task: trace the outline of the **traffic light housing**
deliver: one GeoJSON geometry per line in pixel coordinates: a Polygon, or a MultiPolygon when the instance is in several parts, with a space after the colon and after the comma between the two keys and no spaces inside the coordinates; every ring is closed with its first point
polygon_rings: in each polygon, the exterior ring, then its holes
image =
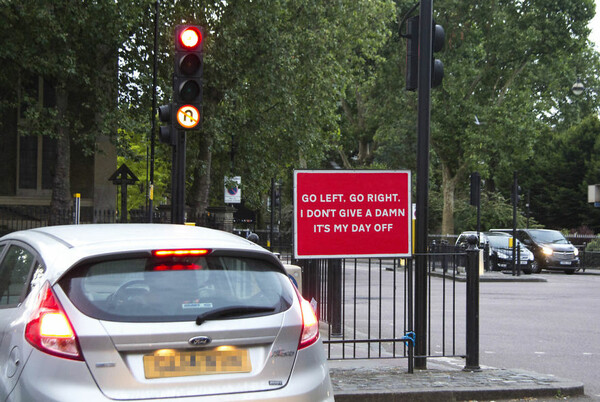
{"type": "Polygon", "coordinates": [[[173,95],[174,105],[171,115],[173,121],[179,129],[185,130],[196,129],[201,119],[202,95],[203,51],[203,31],[202,27],[195,25],[178,25],[175,29],[175,51],[173,85],[173,95]]]}
{"type": "Polygon", "coordinates": [[[477,172],[473,172],[470,176],[470,205],[475,206],[480,205],[481,183],[481,175],[477,172]]]}
{"type": "MultiPolygon", "coordinates": [[[[406,19],[406,34],[403,36],[407,38],[406,57],[406,90],[413,91],[418,90],[419,54],[419,16],[414,16],[406,19]]],[[[432,54],[431,85],[432,88],[439,86],[442,82],[444,75],[443,64],[439,59],[435,59],[434,53],[443,49],[445,38],[445,33],[443,27],[432,22],[432,54]]]]}
{"type": "Polygon", "coordinates": [[[160,121],[167,124],[159,127],[159,139],[161,142],[169,144],[174,146],[176,142],[176,128],[174,127],[173,110],[173,104],[169,104],[160,106],[158,110],[159,116],[160,121]]]}
{"type": "Polygon", "coordinates": [[[432,42],[432,68],[431,87],[434,88],[441,84],[444,76],[444,69],[442,61],[438,59],[436,59],[434,53],[441,51],[443,49],[445,41],[445,32],[442,26],[437,24],[433,21],[432,42]]]}

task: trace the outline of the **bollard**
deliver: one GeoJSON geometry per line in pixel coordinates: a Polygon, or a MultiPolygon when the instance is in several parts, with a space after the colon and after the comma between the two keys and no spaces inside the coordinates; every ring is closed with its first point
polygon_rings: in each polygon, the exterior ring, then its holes
{"type": "Polygon", "coordinates": [[[516,256],[517,272],[517,276],[520,276],[521,274],[521,252],[520,248],[517,242],[516,249],[516,256]]]}
{"type": "Polygon", "coordinates": [[[463,370],[466,371],[480,371],[479,360],[479,279],[478,258],[477,237],[472,235],[467,238],[468,246],[466,251],[467,255],[467,263],[466,271],[467,275],[466,282],[466,350],[467,354],[466,361],[466,365],[463,370]]]}
{"type": "Polygon", "coordinates": [[[74,222],[73,223],[77,225],[80,224],[80,215],[81,201],[81,197],[80,193],[75,193],[74,196],[74,214],[73,218],[74,222]]]}

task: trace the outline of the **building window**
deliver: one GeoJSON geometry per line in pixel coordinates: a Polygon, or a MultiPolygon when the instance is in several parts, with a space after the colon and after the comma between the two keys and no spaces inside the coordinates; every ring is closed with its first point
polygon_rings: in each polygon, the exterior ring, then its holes
{"type": "MultiPolygon", "coordinates": [[[[18,150],[17,195],[24,196],[37,196],[49,193],[52,188],[56,150],[56,139],[39,135],[20,135],[18,139],[18,150]]],[[[55,92],[51,84],[39,77],[35,79],[21,79],[22,99],[19,115],[21,119],[25,119],[25,109],[31,105],[31,100],[36,101],[43,107],[55,107],[55,92]]]]}
{"type": "Polygon", "coordinates": [[[37,174],[38,136],[21,136],[19,139],[19,181],[18,181],[20,189],[37,189],[37,174]]]}

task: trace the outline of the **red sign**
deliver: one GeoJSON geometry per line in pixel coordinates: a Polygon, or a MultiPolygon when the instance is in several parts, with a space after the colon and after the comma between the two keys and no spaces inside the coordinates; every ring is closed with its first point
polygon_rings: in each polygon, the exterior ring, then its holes
{"type": "Polygon", "coordinates": [[[411,255],[411,175],[409,171],[350,171],[337,170],[333,171],[294,171],[294,246],[296,258],[390,257],[406,257],[411,255]]]}

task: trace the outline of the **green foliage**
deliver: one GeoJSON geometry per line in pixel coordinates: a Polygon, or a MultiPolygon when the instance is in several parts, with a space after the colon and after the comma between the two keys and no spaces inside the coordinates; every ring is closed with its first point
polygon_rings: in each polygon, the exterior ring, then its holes
{"type": "MultiPolygon", "coordinates": [[[[481,231],[497,228],[512,228],[513,224],[513,210],[509,200],[505,199],[501,194],[493,194],[483,193],[481,201],[481,231]]],[[[477,212],[476,207],[469,204],[467,200],[459,200],[455,207],[456,233],[471,230],[475,230],[477,226],[477,212]]],[[[524,211],[519,209],[517,212],[517,227],[521,228],[528,227],[534,228],[541,226],[532,218],[529,219],[529,226],[524,211]]]]}
{"type": "MultiPolygon", "coordinates": [[[[414,3],[403,0],[344,0],[324,2],[301,0],[214,1],[161,2],[157,60],[158,105],[170,103],[174,25],[191,22],[205,27],[203,128],[188,133],[187,182],[189,204],[196,206],[205,195],[213,205],[222,205],[223,177],[242,176],[244,201],[250,208],[265,211],[271,178],[284,181],[284,203],[291,203],[291,172],[299,168],[330,168],[332,161],[346,168],[415,169],[417,94],[404,91],[405,41],[400,34],[399,20],[414,3]]],[[[434,19],[446,29],[446,47],[437,57],[444,61],[446,75],[442,87],[432,91],[430,202],[430,227],[434,230],[464,230],[474,228],[474,209],[467,204],[469,172],[478,170],[485,181],[481,223],[484,228],[512,225],[512,210],[508,202],[513,171],[518,171],[520,185],[531,193],[531,211],[537,222],[552,227],[587,225],[600,230],[600,213],[585,203],[586,185],[600,182],[598,103],[598,54],[587,40],[594,0],[554,0],[469,2],[464,0],[441,0],[435,2],[434,19]],[[590,89],[577,99],[568,91],[577,77],[590,89]],[[452,195],[455,210],[443,193],[452,195]]],[[[54,136],[62,128],[69,128],[73,139],[91,154],[97,135],[116,135],[120,163],[125,163],[141,178],[146,178],[151,139],[153,77],[154,0],[80,2],[28,0],[23,2],[7,0],[0,2],[0,58],[3,68],[0,72],[0,108],[16,107],[20,82],[42,73],[58,88],[81,88],[68,93],[69,106],[64,120],[57,117],[57,108],[27,107],[28,122],[21,132],[54,136]]],[[[171,147],[155,144],[155,204],[168,202],[171,147]]],[[[130,190],[130,207],[144,206],[146,188],[130,190]]]]}
{"type": "Polygon", "coordinates": [[[593,252],[597,252],[600,251],[600,238],[596,238],[587,244],[585,251],[593,252]]]}
{"type": "Polygon", "coordinates": [[[596,231],[600,229],[600,212],[587,202],[587,186],[593,184],[600,183],[600,177],[597,153],[600,149],[600,121],[595,114],[589,116],[566,131],[549,135],[548,140],[539,142],[536,146],[536,154],[545,156],[541,158],[535,158],[528,170],[531,173],[523,178],[523,185],[532,189],[531,203],[537,217],[548,226],[554,228],[572,228],[582,225],[588,226],[596,231]]]}
{"type": "Polygon", "coordinates": [[[71,199],[69,166],[70,146],[74,144],[87,155],[96,153],[96,140],[102,136],[115,137],[118,113],[116,109],[118,54],[133,21],[129,19],[137,5],[129,2],[99,1],[89,2],[28,0],[24,1],[5,0],[0,3],[0,64],[2,68],[0,75],[0,106],[7,115],[14,115],[16,111],[20,111],[19,135],[42,135],[56,138],[58,145],[54,165],[56,178],[53,183],[51,208],[68,208],[71,199]],[[42,100],[37,89],[43,83],[45,96],[42,100]]]}
{"type": "MultiPolygon", "coordinates": [[[[450,192],[458,209],[468,193],[468,174],[473,171],[479,171],[485,181],[484,188],[491,194],[493,213],[497,214],[502,203],[509,198],[513,172],[517,171],[530,190],[532,199],[541,200],[544,193],[538,193],[544,182],[531,183],[530,177],[543,177],[543,171],[536,173],[532,168],[538,159],[556,165],[541,149],[564,129],[577,122],[577,115],[599,109],[596,95],[593,90],[583,99],[575,99],[569,90],[577,76],[594,85],[598,56],[587,41],[589,30],[587,25],[594,12],[594,3],[590,0],[574,0],[558,3],[552,0],[539,0],[531,2],[496,1],[482,4],[457,0],[436,1],[434,19],[446,29],[446,46],[438,57],[444,62],[446,75],[442,87],[432,90],[431,145],[430,227],[452,232],[465,225],[466,216],[449,204],[443,209],[444,192],[450,192]]],[[[374,160],[388,168],[415,167],[416,141],[416,98],[404,90],[403,63],[404,41],[393,35],[382,49],[383,61],[375,65],[372,84],[358,99],[367,106],[366,118],[361,120],[360,108],[343,110],[342,141],[349,155],[360,155],[360,139],[368,138],[374,151],[374,160]]],[[[573,188],[573,199],[581,200],[579,181],[561,182],[558,186],[573,188]]],[[[574,214],[562,214],[564,223],[576,224],[584,216],[577,211],[578,221],[573,221],[574,214]]],[[[555,224],[538,211],[532,211],[542,224],[555,224]]],[[[490,216],[490,224],[504,224],[505,218],[490,216]]]]}
{"type": "Polygon", "coordinates": [[[283,1],[235,2],[221,8],[220,20],[208,22],[216,34],[210,37],[206,52],[205,74],[207,83],[204,134],[214,139],[212,147],[214,168],[212,193],[222,199],[222,177],[229,175],[240,175],[244,184],[244,195],[247,205],[256,208],[263,207],[271,177],[284,177],[291,174],[292,169],[300,167],[320,167],[326,155],[335,149],[340,138],[338,128],[338,106],[346,87],[350,85],[352,75],[365,69],[368,61],[377,56],[377,51],[388,34],[386,24],[394,15],[391,1],[380,0],[376,1],[341,1],[337,2],[283,1]]]}
{"type": "MultiPolygon", "coordinates": [[[[118,166],[126,164],[137,177],[140,181],[137,186],[128,186],[128,209],[135,209],[146,208],[148,196],[148,191],[147,187],[148,181],[148,149],[149,145],[145,133],[133,132],[120,129],[118,137],[119,142],[118,145],[119,154],[117,158],[118,166]]],[[[167,158],[156,158],[155,165],[153,200],[155,207],[169,203],[168,199],[170,188],[170,164],[167,158]]]]}

